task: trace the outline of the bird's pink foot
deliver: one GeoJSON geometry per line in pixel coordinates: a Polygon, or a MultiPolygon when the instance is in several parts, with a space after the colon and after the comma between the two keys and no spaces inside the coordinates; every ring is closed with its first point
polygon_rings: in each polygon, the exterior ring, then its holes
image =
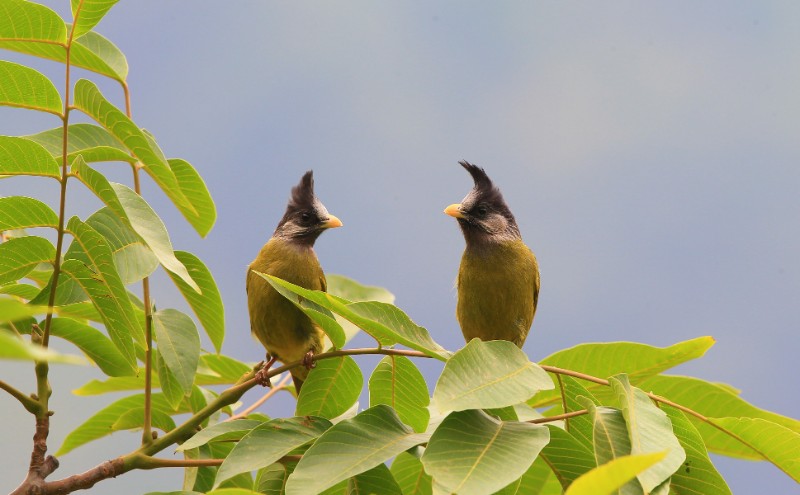
{"type": "Polygon", "coordinates": [[[316,366],[316,362],[313,360],[314,354],[313,350],[309,350],[304,356],[302,362],[306,369],[310,370],[316,366]]]}
{"type": "Polygon", "coordinates": [[[277,357],[268,355],[268,360],[255,375],[256,382],[264,387],[273,387],[269,376],[269,372],[271,367],[276,361],[277,357]]]}

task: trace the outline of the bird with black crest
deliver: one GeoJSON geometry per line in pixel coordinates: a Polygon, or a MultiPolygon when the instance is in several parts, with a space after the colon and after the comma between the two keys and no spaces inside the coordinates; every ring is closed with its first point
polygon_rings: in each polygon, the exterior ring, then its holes
{"type": "Polygon", "coordinates": [[[312,356],[322,351],[324,331],[290,301],[277,292],[270,284],[255,272],[259,272],[277,277],[307,289],[327,291],[326,278],[313,248],[316,240],[325,230],[342,226],[342,222],[335,216],[330,214],[314,193],[313,171],[307,171],[293,189],[285,212],[273,234],[247,269],[246,284],[251,331],[267,350],[267,362],[256,377],[263,383],[268,386],[267,372],[276,359],[286,364],[302,359],[305,366],[292,368],[291,373],[298,394],[312,366],[312,356]]]}
{"type": "Polygon", "coordinates": [[[501,193],[482,168],[462,160],[459,164],[470,173],[474,182],[474,187],[461,202],[447,207],[443,212],[457,219],[466,242],[457,277],[457,306],[456,315],[466,342],[476,337],[485,341],[494,340],[508,340],[522,348],[533,321],[538,301],[540,282],[538,263],[534,254],[523,241],[516,221],[501,193]]]}

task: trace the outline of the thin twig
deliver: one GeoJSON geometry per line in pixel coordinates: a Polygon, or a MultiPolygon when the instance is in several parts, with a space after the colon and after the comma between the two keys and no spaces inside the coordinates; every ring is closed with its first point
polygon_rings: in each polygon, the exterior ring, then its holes
{"type": "Polygon", "coordinates": [[[580,410],[569,412],[563,414],[540,418],[535,419],[527,421],[529,423],[536,424],[540,424],[562,420],[567,420],[570,418],[583,415],[588,414],[588,410],[583,409],[580,410]]]}
{"type": "MultiPolygon", "coordinates": [[[[569,411],[567,404],[565,389],[563,379],[563,375],[558,374],[557,376],[562,402],[562,411],[567,414],[569,411]]],[[[566,431],[570,432],[570,425],[568,420],[565,420],[565,427],[566,431]]]]}
{"type": "Polygon", "coordinates": [[[221,465],[225,459],[166,459],[147,456],[143,456],[137,461],[136,466],[139,469],[151,469],[175,467],[215,467],[221,465]]]}
{"type": "MultiPolygon", "coordinates": [[[[768,459],[768,456],[758,448],[737,434],[714,422],[709,418],[702,414],[694,410],[651,392],[644,392],[650,399],[677,409],[722,432],[761,455],[764,459],[768,459]]],[[[601,378],[574,371],[547,365],[539,365],[542,369],[554,374],[570,376],[606,386],[610,386],[609,381],[601,378]]],[[[779,469],[788,475],[791,476],[784,468],[777,464],[773,463],[779,469]]]]}
{"type": "Polygon", "coordinates": [[[4,381],[0,380],[0,389],[4,390],[21,402],[24,408],[34,415],[38,415],[40,406],[40,402],[23,393],[4,381]]]}
{"type": "Polygon", "coordinates": [[[239,413],[233,415],[224,421],[231,421],[243,418],[250,414],[279,391],[288,387],[287,385],[291,379],[291,374],[287,373],[284,377],[265,394],[250,406],[239,413]]]}
{"type": "MultiPolygon", "coordinates": [[[[146,445],[153,441],[152,424],[152,369],[153,365],[152,340],[152,308],[150,298],[149,276],[142,279],[142,288],[145,323],[145,357],[144,361],[145,367],[144,412],[142,439],[142,445],[146,445]]],[[[140,163],[133,163],[131,167],[133,176],[134,190],[137,195],[141,196],[141,187],[139,173],[140,163]]],[[[132,118],[131,102],[130,97],[130,89],[126,82],[121,82],[124,94],[126,117],[132,118]]]]}

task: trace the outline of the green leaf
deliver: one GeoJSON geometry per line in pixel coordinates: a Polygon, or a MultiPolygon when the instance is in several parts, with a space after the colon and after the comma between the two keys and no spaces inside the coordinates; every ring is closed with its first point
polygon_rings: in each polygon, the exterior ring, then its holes
{"type": "Polygon", "coordinates": [[[385,464],[378,464],[376,467],[352,477],[348,480],[347,491],[347,495],[373,495],[377,494],[384,495],[404,495],[400,487],[390,471],[385,464]]]}
{"type": "Polygon", "coordinates": [[[206,491],[206,495],[262,495],[262,494],[248,489],[242,488],[222,488],[207,492],[206,491]]]}
{"type": "Polygon", "coordinates": [[[184,395],[190,395],[199,359],[200,347],[200,341],[194,321],[188,316],[175,309],[165,309],[154,312],[152,316],[154,332],[161,357],[176,379],[184,395]]]}
{"type": "MultiPolygon", "coordinates": [[[[376,301],[393,304],[395,299],[394,295],[384,288],[375,286],[367,286],[345,276],[336,274],[326,274],[327,286],[327,292],[330,294],[346,300],[355,302],[360,301],[376,301]]],[[[346,336],[345,343],[350,341],[360,330],[357,326],[347,320],[339,315],[335,315],[336,320],[344,330],[346,336]]]]}
{"type": "Polygon", "coordinates": [[[294,450],[316,439],[332,426],[328,420],[322,418],[306,416],[302,417],[274,419],[257,427],[243,437],[236,445],[220,467],[215,482],[215,487],[224,481],[240,473],[254,471],[268,466],[294,450]]]}
{"type": "Polygon", "coordinates": [[[348,304],[346,308],[347,313],[342,315],[384,344],[393,344],[398,343],[425,353],[430,356],[442,360],[447,359],[453,354],[434,341],[427,330],[413,322],[403,311],[391,304],[374,301],[364,301],[348,304]]]}
{"type": "Polygon", "coordinates": [[[92,360],[106,375],[117,377],[136,375],[137,368],[131,365],[119,351],[109,338],[96,329],[92,327],[69,318],[53,318],[51,322],[51,336],[61,338],[74,344],[92,360]]]}
{"type": "Polygon", "coordinates": [[[394,295],[386,289],[381,287],[364,285],[348,277],[337,274],[326,274],[328,293],[350,301],[376,301],[393,304],[395,299],[394,295]]]}
{"type": "Polygon", "coordinates": [[[0,197],[0,231],[31,228],[36,227],[49,227],[56,228],[58,225],[58,217],[54,211],[46,204],[36,199],[20,196],[13,196],[11,197],[0,197]]]}
{"type": "Polygon", "coordinates": [[[694,495],[700,493],[704,495],[731,495],[731,492],[725,481],[716,469],[709,458],[701,436],[697,430],[681,411],[672,407],[663,407],[662,409],[667,415],[671,421],[673,430],[686,454],[686,459],[683,465],[672,475],[670,486],[672,491],[677,495],[694,495]]]}
{"type": "MultiPolygon", "coordinates": [[[[217,385],[234,384],[246,373],[251,371],[251,367],[226,356],[203,354],[200,358],[201,368],[195,376],[195,385],[217,385]]],[[[111,378],[104,381],[92,380],[77,389],[73,390],[73,394],[86,396],[103,394],[112,392],[140,390],[144,389],[144,376],[135,377],[111,378]]],[[[160,388],[158,377],[153,376],[153,388],[160,388]]]]}
{"type": "MultiPolygon", "coordinates": [[[[323,330],[328,338],[333,344],[334,348],[339,348],[344,346],[346,337],[344,331],[331,312],[325,308],[316,303],[314,299],[324,300],[324,297],[310,290],[302,289],[306,294],[311,296],[311,299],[301,295],[299,296],[294,292],[283,285],[274,283],[267,279],[276,291],[302,311],[323,330]]],[[[265,277],[261,273],[255,272],[260,276],[265,277]]]]}
{"type": "Polygon", "coordinates": [[[12,238],[0,243],[0,285],[16,281],[24,277],[41,263],[52,263],[55,257],[55,247],[46,239],[35,236],[27,236],[23,237],[12,238]]]}
{"type": "MultiPolygon", "coordinates": [[[[165,398],[173,409],[177,409],[180,405],[187,393],[176,376],[168,367],[158,349],[154,349],[152,357],[158,379],[158,386],[161,390],[165,398]]],[[[157,386],[153,384],[154,389],[157,386]]]]}
{"type": "Polygon", "coordinates": [[[21,283],[0,285],[0,294],[6,294],[15,296],[26,300],[30,300],[38,294],[39,288],[30,284],[21,283]]]}
{"type": "MultiPolygon", "coordinates": [[[[740,417],[759,418],[781,425],[800,434],[800,421],[755,407],[739,397],[726,385],[710,383],[696,378],[679,376],[660,375],[651,378],[643,382],[640,387],[687,407],[707,417],[740,417]]],[[[719,430],[694,418],[689,417],[702,436],[709,451],[733,457],[756,460],[762,459],[750,449],[719,430]]]]}
{"type": "Polygon", "coordinates": [[[644,454],[624,456],[613,460],[588,472],[575,481],[566,491],[564,495],[609,495],[616,492],[622,486],[642,472],[665,457],[665,453],[644,454]]]}
{"type": "Polygon", "coordinates": [[[99,210],[86,219],[86,224],[90,226],[106,239],[112,252],[115,265],[124,284],[128,285],[139,281],[153,273],[158,265],[158,260],[151,250],[127,223],[106,207],[99,210]]]}
{"type": "Polygon", "coordinates": [[[198,257],[191,253],[183,251],[175,251],[175,256],[186,268],[193,281],[199,286],[201,291],[197,292],[179,277],[171,272],[167,272],[191,307],[218,353],[220,352],[225,337],[224,318],[224,305],[215,281],[210,271],[198,257]]]}
{"type": "Polygon", "coordinates": [[[363,382],[363,376],[356,362],[349,356],[343,356],[316,361],[316,367],[311,370],[301,390],[297,403],[295,414],[299,416],[318,416],[330,419],[337,417],[347,411],[356,401],[360,394],[363,382]]]}
{"type": "Polygon", "coordinates": [[[65,23],[58,14],[49,8],[32,2],[17,0],[4,0],[0,5],[0,19],[4,19],[0,26],[0,40],[24,40],[58,44],[65,44],[67,40],[67,32],[65,23]]]}
{"type": "Polygon", "coordinates": [[[421,459],[426,471],[434,478],[434,491],[443,490],[447,493],[456,493],[463,495],[492,493],[503,488],[523,475],[549,440],[549,431],[546,427],[528,423],[500,421],[479,410],[467,410],[450,413],[432,435],[421,459]]]}
{"type": "Polygon", "coordinates": [[[188,285],[196,291],[200,293],[200,288],[191,277],[186,268],[176,257],[166,228],[164,224],[155,212],[144,199],[131,189],[124,185],[116,183],[110,183],[112,189],[114,190],[132,228],[142,238],[158,259],[161,264],[165,269],[181,278],[188,285]]]}
{"type": "Polygon", "coordinates": [[[175,204],[186,219],[195,229],[201,237],[205,237],[210,231],[216,222],[216,207],[204,181],[191,164],[183,159],[170,159],[166,161],[176,178],[180,189],[191,205],[191,208],[181,206],[181,204],[175,204]]]}
{"type": "Polygon", "coordinates": [[[562,487],[556,479],[546,462],[539,456],[532,465],[520,479],[509,485],[502,490],[496,493],[496,495],[562,495],[562,487]]]}
{"type": "Polygon", "coordinates": [[[37,110],[54,114],[60,116],[63,110],[63,104],[59,93],[51,81],[38,71],[16,63],[0,60],[0,106],[9,106],[37,110]]]}
{"type": "Polygon", "coordinates": [[[259,471],[253,487],[263,494],[270,495],[285,495],[284,487],[287,479],[296,466],[296,462],[287,462],[285,463],[275,463],[259,471]]]}
{"type": "Polygon", "coordinates": [[[667,480],[684,462],[686,455],[672,429],[672,425],[666,414],[656,406],[642,390],[631,386],[626,375],[622,374],[609,378],[610,385],[616,394],[626,421],[628,432],[631,442],[631,455],[648,454],[667,451],[666,457],[654,466],[638,474],[637,477],[646,492],[650,492],[667,480]]]}
{"type": "Polygon", "coordinates": [[[105,176],[88,166],[82,155],[78,154],[71,164],[70,171],[72,175],[78,179],[117,215],[124,220],[128,220],[126,212],[119,200],[116,191],[112,188],[111,183],[107,180],[105,176]]]}
{"type": "MultiPolygon", "coordinates": [[[[539,364],[554,366],[599,377],[609,377],[623,372],[628,374],[632,384],[636,385],[645,378],[661,373],[665,370],[687,361],[701,357],[715,343],[712,337],[701,337],[687,341],[678,343],[668,347],[662,348],[637,343],[625,342],[583,344],[557,352],[543,359],[539,364]]],[[[538,393],[529,403],[533,408],[560,402],[560,394],[555,390],[538,393]]],[[[610,392],[607,387],[597,384],[587,384],[586,388],[600,398],[604,393],[608,398],[610,392]]]]}
{"type": "Polygon", "coordinates": [[[310,493],[317,493],[341,481],[366,471],[410,448],[425,441],[427,435],[415,433],[402,423],[396,413],[389,406],[379,405],[368,409],[352,418],[343,420],[326,431],[305,453],[287,482],[286,489],[287,495],[302,495],[310,493]]]}
{"type": "MultiPolygon", "coordinates": [[[[139,406],[123,412],[111,426],[112,431],[132,430],[142,428],[144,424],[144,406],[139,406]]],[[[151,426],[166,432],[170,431],[176,427],[175,423],[168,413],[154,408],[151,412],[151,426]]]]}
{"type": "Polygon", "coordinates": [[[395,479],[402,490],[403,495],[432,495],[432,477],[425,472],[422,463],[419,458],[406,452],[401,452],[392,462],[390,470],[395,479]]]}
{"type": "Polygon", "coordinates": [[[72,65],[83,68],[114,79],[124,84],[128,73],[128,66],[126,58],[122,51],[108,39],[95,32],[88,32],[73,42],[70,53],[72,65]]]}
{"type": "MultiPolygon", "coordinates": [[[[95,32],[89,32],[72,42],[70,53],[70,62],[71,66],[83,68],[108,77],[124,84],[128,71],[127,61],[123,53],[109,40],[95,32]]],[[[66,52],[63,46],[27,40],[4,40],[0,37],[0,48],[14,51],[62,63],[66,62],[66,52]]]]}
{"type": "Polygon", "coordinates": [[[77,38],[92,30],[118,0],[71,0],[71,9],[74,21],[72,36],[77,38]]]}
{"type": "Polygon", "coordinates": [[[545,459],[563,487],[567,487],[576,479],[597,466],[593,451],[577,439],[570,433],[554,425],[547,425],[550,432],[550,440],[541,453],[541,457],[545,459]]]}
{"type": "Polygon", "coordinates": [[[195,448],[213,441],[238,441],[249,432],[263,423],[257,420],[242,419],[238,419],[219,423],[199,431],[175,450],[178,451],[184,451],[195,448]]]}
{"type": "Polygon", "coordinates": [[[205,354],[200,357],[202,365],[212,370],[222,379],[227,383],[235,383],[245,374],[252,371],[252,366],[248,365],[228,356],[223,355],[205,354]]]}
{"type": "Polygon", "coordinates": [[[800,434],[776,423],[759,418],[728,418],[709,418],[711,422],[734,434],[762,457],[773,464],[800,484],[800,434]]]}
{"type": "MultiPolygon", "coordinates": [[[[78,155],[82,156],[85,162],[123,161],[133,164],[136,160],[119,141],[100,126],[86,123],[68,125],[68,163],[72,163],[78,155]]],[[[37,143],[46,149],[53,158],[60,160],[63,152],[63,127],[58,127],[37,134],[26,136],[26,138],[37,143]]]]}
{"type": "MultiPolygon", "coordinates": [[[[216,442],[200,448],[201,451],[208,449],[209,453],[208,458],[220,459],[227,458],[235,444],[228,442],[216,442]]],[[[241,488],[252,489],[254,482],[250,473],[241,473],[222,483],[218,488],[221,489],[241,488]]],[[[211,480],[212,486],[219,468],[210,468],[213,472],[213,476],[211,480]]],[[[210,487],[204,487],[204,491],[211,493],[210,487]]],[[[195,485],[195,490],[199,487],[195,485]]]]}
{"type": "Polygon", "coordinates": [[[522,402],[530,398],[539,390],[553,388],[553,384],[547,373],[530,361],[522,350],[509,341],[494,341],[484,342],[479,339],[472,339],[465,347],[454,354],[447,362],[437,382],[432,401],[432,408],[439,411],[474,409],[483,408],[500,408],[522,402]]]}
{"type": "Polygon", "coordinates": [[[60,179],[61,175],[58,164],[45,148],[33,141],[22,137],[0,136],[0,175],[26,175],[50,177],[60,179]]]}
{"type": "MultiPolygon", "coordinates": [[[[123,415],[133,410],[142,410],[144,402],[144,394],[137,394],[117,400],[99,411],[67,435],[56,455],[63,455],[80,446],[108,435],[115,431],[114,426],[123,415]]],[[[152,396],[152,411],[162,413],[159,417],[168,416],[175,413],[162,394],[155,392],[152,396]]],[[[191,408],[186,400],[177,412],[189,412],[191,408]]],[[[158,427],[165,430],[173,428],[174,424],[171,428],[164,424],[158,427]]],[[[126,420],[125,429],[130,426],[130,422],[126,420]]]]}
{"type": "MultiPolygon", "coordinates": [[[[4,331],[0,331],[0,359],[14,360],[47,361],[53,363],[76,364],[86,364],[86,361],[77,356],[61,354],[52,350],[19,338],[4,331]]],[[[0,321],[10,321],[9,315],[17,309],[8,304],[6,299],[0,299],[0,314],[4,315],[0,317],[0,321]],[[4,312],[9,309],[9,313],[4,312]]]]}
{"type": "MultiPolygon", "coordinates": [[[[92,380],[77,389],[72,390],[73,394],[79,396],[86,396],[99,395],[108,393],[128,391],[143,390],[145,385],[143,373],[142,375],[133,377],[113,377],[102,381],[98,380],[92,380]]],[[[157,375],[152,377],[152,387],[155,389],[160,388],[160,383],[157,375]]]]}
{"type": "MultiPolygon", "coordinates": [[[[582,384],[581,382],[568,376],[561,376],[564,387],[565,397],[568,411],[577,411],[585,408],[582,403],[578,398],[580,397],[587,398],[596,404],[600,404],[582,384]]],[[[569,419],[567,429],[574,438],[579,441],[591,451],[593,448],[593,426],[592,419],[588,414],[574,417],[569,419]]],[[[554,413],[557,414],[564,411],[560,408],[556,408],[554,413]]]]}
{"type": "Polygon", "coordinates": [[[110,248],[104,238],[88,225],[74,216],[68,223],[68,229],[82,248],[89,263],[81,259],[65,259],[62,265],[62,271],[73,279],[88,295],[101,316],[111,339],[131,365],[135,365],[136,359],[131,338],[143,343],[143,331],[138,321],[124,285],[115,268],[110,248]]]}
{"type": "Polygon", "coordinates": [[[271,275],[254,272],[261,276],[282,294],[280,288],[284,288],[326,309],[343,317],[358,326],[371,335],[384,345],[399,343],[420,351],[432,357],[442,360],[446,359],[450,356],[449,352],[433,341],[426,329],[415,324],[398,308],[389,304],[370,301],[353,303],[320,291],[308,290],[271,275]]]}
{"type": "Polygon", "coordinates": [[[427,407],[430,401],[428,389],[423,376],[411,360],[403,356],[385,356],[378,364],[369,380],[370,406],[385,404],[391,406],[398,414],[401,420],[418,432],[425,432],[431,415],[427,407]]]}
{"type": "MultiPolygon", "coordinates": [[[[631,455],[631,445],[624,416],[621,410],[605,406],[596,406],[590,399],[582,398],[583,405],[588,411],[593,422],[594,430],[593,442],[595,458],[598,465],[602,465],[621,457],[631,455]]],[[[642,493],[642,488],[637,480],[632,480],[624,493],[642,493]]]]}
{"type": "Polygon", "coordinates": [[[88,80],[82,79],[75,84],[74,106],[94,119],[120,141],[144,166],[144,170],[151,176],[164,192],[175,204],[188,208],[193,208],[179,187],[178,182],[172,170],[162,157],[152,149],[146,135],[134,122],[107,100],[100,92],[96,85],[88,80]]]}
{"type": "MultiPolygon", "coordinates": [[[[104,238],[112,252],[114,265],[124,286],[138,281],[151,274],[158,265],[158,261],[155,256],[136,233],[114,213],[105,206],[87,218],[85,223],[104,238]]],[[[86,306],[79,304],[87,299],[86,293],[73,281],[65,278],[60,280],[55,302],[58,313],[76,317],[81,317],[97,321],[102,321],[97,314],[86,312],[86,306]]],[[[68,259],[77,259],[91,266],[91,261],[80,243],[73,241],[64,257],[68,259]]],[[[50,290],[50,284],[32,301],[41,304],[47,303],[50,290]]],[[[143,321],[143,317],[138,321],[143,321]]]]}

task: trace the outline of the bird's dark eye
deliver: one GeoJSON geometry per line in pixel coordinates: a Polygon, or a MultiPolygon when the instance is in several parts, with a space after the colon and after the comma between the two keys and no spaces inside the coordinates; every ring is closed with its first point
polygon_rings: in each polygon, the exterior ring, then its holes
{"type": "Polygon", "coordinates": [[[486,206],[481,205],[476,208],[476,213],[479,217],[483,217],[487,214],[487,210],[488,211],[486,206]]]}
{"type": "Polygon", "coordinates": [[[309,223],[311,219],[311,217],[310,213],[306,212],[302,212],[300,216],[301,221],[305,224],[309,223]]]}

